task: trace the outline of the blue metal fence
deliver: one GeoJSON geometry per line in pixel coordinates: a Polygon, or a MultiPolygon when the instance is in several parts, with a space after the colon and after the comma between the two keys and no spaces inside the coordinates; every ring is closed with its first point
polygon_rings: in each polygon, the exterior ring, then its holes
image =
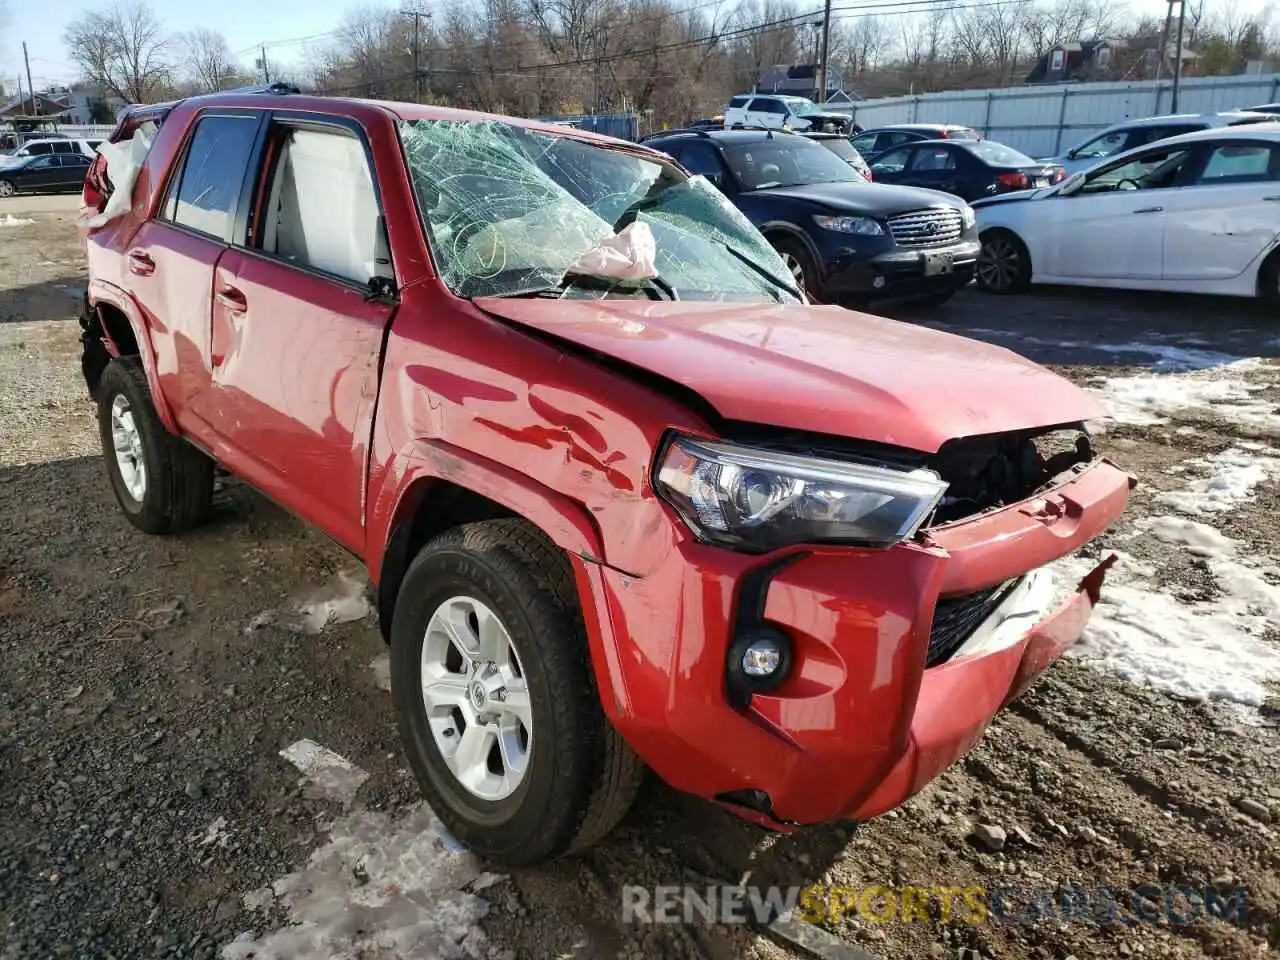
{"type": "Polygon", "coordinates": [[[587,131],[626,140],[634,141],[639,139],[639,117],[633,113],[611,114],[543,116],[535,118],[543,122],[556,123],[567,123],[587,131]]]}

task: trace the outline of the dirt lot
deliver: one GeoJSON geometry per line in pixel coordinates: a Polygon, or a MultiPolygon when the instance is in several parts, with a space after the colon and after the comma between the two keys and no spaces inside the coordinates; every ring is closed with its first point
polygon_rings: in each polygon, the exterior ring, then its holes
{"type": "MultiPolygon", "coordinates": [[[[378,666],[383,647],[372,620],[338,577],[353,561],[241,484],[225,480],[216,524],[193,535],[161,540],[138,535],[118,513],[103,475],[93,411],[79,379],[75,297],[85,282],[71,199],[18,199],[0,210],[0,811],[0,956],[10,960],[56,957],[629,957],[784,958],[809,956],[780,931],[705,922],[648,926],[622,923],[623,886],[693,883],[958,887],[1000,888],[1006,908],[981,925],[960,918],[878,923],[854,912],[816,934],[818,956],[917,958],[1263,957],[1280,946],[1280,738],[1269,670],[1279,662],[1280,466],[1280,365],[1228,361],[1280,353],[1280,322],[1250,304],[1143,296],[1049,293],[1000,301],[968,292],[924,322],[1007,344],[1098,390],[1126,412],[1101,437],[1102,450],[1142,479],[1132,510],[1104,543],[1123,552],[1114,604],[1103,608],[1083,656],[1065,661],[996,723],[979,749],[901,811],[869,824],[772,837],[651,781],[620,831],[589,854],[542,869],[492,875],[453,849],[423,808],[402,761],[378,666]],[[1115,888],[1129,917],[1132,891],[1151,883],[1157,903],[1173,886],[1247,891],[1239,920],[1097,924],[1029,909],[1068,886],[1115,888]],[[309,738],[359,767],[337,769],[338,792],[303,777],[278,752],[309,738]],[[1137,660],[1125,645],[1139,636],[1150,656],[1137,660]],[[298,614],[334,621],[310,633],[298,614]],[[331,608],[305,605],[326,589],[331,608]]],[[[1175,905],[1179,917],[1199,912],[1184,898],[1175,905]]]]}

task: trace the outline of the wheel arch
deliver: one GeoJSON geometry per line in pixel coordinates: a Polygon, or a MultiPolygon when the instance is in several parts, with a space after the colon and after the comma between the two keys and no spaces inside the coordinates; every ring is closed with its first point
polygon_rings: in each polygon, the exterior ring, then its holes
{"type": "Polygon", "coordinates": [[[1274,241],[1271,249],[1259,257],[1259,264],[1255,277],[1255,294],[1262,298],[1270,298],[1274,301],[1280,301],[1280,254],[1280,244],[1274,241]]]}
{"type": "Polygon", "coordinates": [[[370,571],[375,580],[380,632],[388,641],[396,600],[404,575],[418,550],[429,540],[448,529],[477,521],[510,517],[526,520],[564,553],[599,562],[603,554],[602,540],[594,520],[583,506],[511,468],[442,441],[429,441],[417,444],[408,459],[409,468],[400,484],[381,549],[370,571]]]}
{"type": "Polygon", "coordinates": [[[822,265],[822,259],[815,244],[805,231],[791,223],[784,221],[771,221],[764,224],[759,228],[762,235],[772,243],[778,239],[782,239],[797,242],[804,248],[814,263],[815,268],[821,271],[822,265]]]}
{"type": "Polygon", "coordinates": [[[91,281],[86,297],[86,307],[81,323],[83,329],[84,359],[83,363],[86,380],[91,394],[96,394],[97,382],[110,359],[123,356],[138,356],[143,366],[154,407],[161,422],[170,433],[178,433],[175,418],[160,387],[153,349],[138,307],[126,293],[100,281],[91,281]]]}
{"type": "MultiPolygon", "coordinates": [[[[996,235],[1007,236],[1020,246],[1025,254],[1028,266],[1027,283],[1035,283],[1036,267],[1036,258],[1028,241],[1014,228],[1005,224],[993,224],[979,230],[978,237],[981,244],[985,245],[987,238],[996,235]]],[[[980,250],[979,257],[982,255],[980,250]]]]}

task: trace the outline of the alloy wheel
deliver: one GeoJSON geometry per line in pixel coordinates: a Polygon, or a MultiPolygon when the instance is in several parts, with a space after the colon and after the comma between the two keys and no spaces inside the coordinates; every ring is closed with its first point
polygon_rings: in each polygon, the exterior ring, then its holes
{"type": "Polygon", "coordinates": [[[984,242],[978,259],[977,272],[982,285],[988,289],[999,291],[1009,290],[1015,283],[1021,268],[1021,256],[1014,244],[1006,238],[997,236],[984,242]]]}
{"type": "Polygon", "coordinates": [[[433,739],[448,769],[462,786],[482,800],[499,801],[511,796],[519,787],[528,771],[533,739],[532,705],[518,651],[501,619],[487,605],[469,596],[455,596],[439,605],[428,622],[421,657],[422,694],[433,739]]]}
{"type": "Polygon", "coordinates": [[[128,398],[120,393],[113,400],[110,415],[112,445],[121,479],[128,494],[135,501],[141,503],[146,493],[147,485],[147,475],[141,435],[136,424],[128,398]]]}
{"type": "Polygon", "coordinates": [[[7,198],[13,196],[15,192],[15,188],[11,182],[0,180],[0,198],[7,198]]]}
{"type": "Polygon", "coordinates": [[[784,264],[789,271],[796,285],[797,289],[806,290],[806,280],[803,267],[799,260],[792,254],[788,252],[782,252],[780,254],[784,264]]]}

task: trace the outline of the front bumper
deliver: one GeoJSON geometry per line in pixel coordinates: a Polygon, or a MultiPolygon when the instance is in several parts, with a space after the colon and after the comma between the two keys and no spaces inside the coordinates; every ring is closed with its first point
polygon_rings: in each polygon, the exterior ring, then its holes
{"type": "Polygon", "coordinates": [[[895,247],[869,259],[857,259],[835,264],[826,280],[823,292],[829,296],[852,295],[884,299],[918,296],[966,285],[973,279],[981,243],[976,239],[963,239],[949,246],[923,249],[895,247]],[[931,274],[930,259],[943,254],[950,263],[946,272],[931,274]]]}
{"type": "Polygon", "coordinates": [[[1068,593],[1064,601],[1023,622],[975,637],[944,664],[924,667],[936,599],[997,585],[1050,563],[1097,536],[1121,514],[1134,480],[1107,461],[1097,461],[1038,498],[930,531],[922,540],[881,551],[846,548],[811,548],[782,556],[750,557],[683,540],[652,575],[639,579],[579,559],[577,572],[606,710],[620,732],[654,770],[676,789],[724,802],[748,818],[780,827],[873,816],[900,804],[973,747],[995,714],[1079,637],[1098,595],[1105,564],[1068,593]],[[784,631],[793,642],[794,664],[786,681],[770,694],[756,694],[747,709],[733,709],[726,700],[725,653],[741,625],[755,618],[784,631]]]}

